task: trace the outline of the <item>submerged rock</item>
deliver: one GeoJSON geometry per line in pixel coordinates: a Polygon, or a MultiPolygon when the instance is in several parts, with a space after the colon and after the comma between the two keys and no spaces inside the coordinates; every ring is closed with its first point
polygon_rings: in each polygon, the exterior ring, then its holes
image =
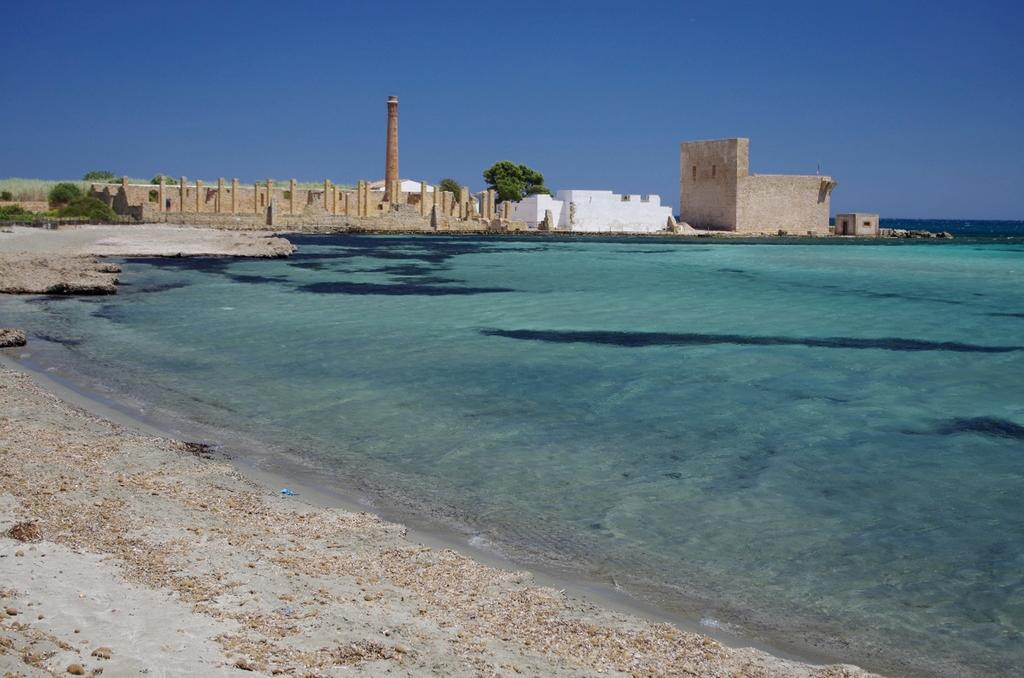
{"type": "Polygon", "coordinates": [[[0,348],[25,346],[27,341],[25,332],[21,329],[7,328],[0,328],[0,348]]]}

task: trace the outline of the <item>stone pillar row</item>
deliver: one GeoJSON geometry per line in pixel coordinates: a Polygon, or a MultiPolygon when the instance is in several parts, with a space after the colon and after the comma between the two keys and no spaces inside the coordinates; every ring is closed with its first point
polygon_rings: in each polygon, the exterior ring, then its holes
{"type": "MultiPolygon", "coordinates": [[[[496,190],[490,189],[480,194],[479,214],[467,187],[462,187],[457,195],[437,188],[430,195],[426,182],[421,181],[419,188],[419,215],[429,217],[435,208],[439,216],[450,217],[466,220],[479,217],[489,220],[499,217],[508,220],[511,216],[511,204],[505,203],[498,207],[496,190]]],[[[322,207],[328,214],[367,217],[371,215],[371,192],[367,180],[359,180],[354,192],[344,191],[328,179],[324,183],[322,207]]],[[[194,201],[188,200],[190,187],[187,177],[180,176],[178,212],[204,213],[205,209],[204,183],[199,179],[192,182],[195,192],[194,201]]],[[[217,190],[212,212],[219,214],[225,213],[238,214],[241,207],[239,179],[233,177],[230,182],[230,208],[224,199],[227,182],[223,176],[217,180],[217,190]]],[[[274,197],[274,180],[253,183],[253,214],[260,215],[269,207],[274,197]],[[261,206],[260,197],[265,200],[261,206]]],[[[301,212],[298,202],[297,180],[291,179],[289,183],[289,213],[295,215],[301,212]]],[[[167,185],[162,176],[158,185],[158,212],[166,212],[167,185]]],[[[391,204],[404,203],[400,182],[396,180],[390,188],[391,204]]],[[[120,183],[127,196],[128,178],[123,177],[120,183]]]]}

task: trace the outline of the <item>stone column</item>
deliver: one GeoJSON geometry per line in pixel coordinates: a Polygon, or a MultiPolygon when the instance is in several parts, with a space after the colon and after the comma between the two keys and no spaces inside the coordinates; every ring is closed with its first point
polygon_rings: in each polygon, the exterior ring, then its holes
{"type": "Polygon", "coordinates": [[[272,205],[273,199],[273,180],[268,178],[267,183],[267,189],[266,203],[265,207],[268,208],[272,205]]]}
{"type": "Polygon", "coordinates": [[[231,185],[231,210],[232,214],[237,214],[238,202],[239,182],[237,178],[233,178],[231,185]]]}
{"type": "Polygon", "coordinates": [[[331,184],[330,180],[325,179],[324,181],[323,204],[324,210],[330,213],[331,211],[330,195],[331,189],[331,184]]]}
{"type": "Polygon", "coordinates": [[[202,203],[206,201],[201,199],[202,183],[200,180],[196,180],[195,184],[196,194],[196,213],[200,213],[202,210],[202,203]]]}
{"type": "Polygon", "coordinates": [[[124,191],[125,193],[126,198],[127,196],[128,180],[128,176],[122,176],[121,183],[121,187],[124,191]]]}
{"type": "Polygon", "coordinates": [[[290,196],[290,214],[295,215],[296,189],[296,180],[291,178],[290,183],[290,188],[289,192],[290,196]]]}
{"type": "Polygon", "coordinates": [[[260,210],[260,203],[259,199],[260,195],[260,190],[258,181],[254,183],[254,214],[259,214],[260,210]]]}
{"type": "Polygon", "coordinates": [[[420,216],[427,216],[427,208],[426,204],[427,194],[427,186],[425,181],[420,181],[420,216]]]}
{"type": "Polygon", "coordinates": [[[459,218],[464,220],[469,218],[470,214],[469,205],[469,193],[467,187],[463,186],[460,190],[459,199],[459,218]]]}
{"type": "Polygon", "coordinates": [[[165,212],[165,177],[161,175],[159,180],[158,195],[158,201],[159,205],[158,212],[165,212]]]}
{"type": "MultiPolygon", "coordinates": [[[[441,214],[445,217],[449,217],[451,214],[451,203],[453,194],[447,191],[441,191],[441,197],[440,208],[441,214]]],[[[437,203],[437,199],[435,195],[435,206],[437,203]]]]}
{"type": "Polygon", "coordinates": [[[185,176],[181,176],[179,184],[179,212],[185,212],[186,193],[187,189],[186,185],[187,179],[185,176]]]}
{"type": "Polygon", "coordinates": [[[387,113],[388,119],[387,123],[386,144],[385,191],[384,199],[395,201],[391,194],[395,182],[399,180],[398,137],[398,97],[389,95],[387,103],[387,113]]]}
{"type": "Polygon", "coordinates": [[[224,187],[225,183],[223,177],[218,177],[218,185],[215,203],[215,212],[219,214],[223,212],[223,202],[222,198],[224,191],[224,187]]]}
{"type": "Polygon", "coordinates": [[[365,180],[360,180],[357,185],[357,216],[362,217],[368,216],[367,214],[368,210],[367,183],[365,180]]]}
{"type": "Polygon", "coordinates": [[[545,215],[543,220],[539,226],[537,230],[549,231],[554,228],[554,220],[552,210],[548,209],[549,210],[545,210],[545,215]]]}

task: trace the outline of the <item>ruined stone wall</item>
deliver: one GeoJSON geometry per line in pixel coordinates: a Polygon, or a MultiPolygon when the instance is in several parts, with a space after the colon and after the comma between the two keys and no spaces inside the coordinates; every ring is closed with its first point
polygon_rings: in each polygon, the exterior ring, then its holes
{"type": "Polygon", "coordinates": [[[748,152],[749,143],[747,139],[725,139],[719,140],[690,142],[681,144],[680,163],[680,208],[681,220],[696,228],[711,230],[735,230],[737,219],[737,193],[739,178],[748,175],[748,152]]]}
{"type": "Polygon", "coordinates": [[[340,189],[329,183],[317,188],[300,188],[289,182],[258,182],[248,185],[222,179],[211,184],[182,177],[176,185],[128,184],[126,180],[116,184],[93,184],[89,193],[102,199],[118,213],[143,221],[204,225],[227,228],[266,228],[303,230],[307,228],[385,230],[486,230],[494,222],[506,229],[510,214],[503,220],[499,218],[494,190],[482,194],[483,211],[478,211],[477,203],[464,188],[457,196],[449,192],[431,191],[421,182],[419,192],[402,192],[396,184],[391,193],[396,199],[388,200],[383,191],[370,191],[368,182],[360,181],[355,189],[340,189]]]}
{"type": "Polygon", "coordinates": [[[776,233],[781,230],[793,234],[802,234],[806,233],[825,234],[829,233],[830,189],[827,185],[830,181],[829,177],[780,175],[751,175],[740,180],[738,194],[736,231],[754,233],[776,233]]]}

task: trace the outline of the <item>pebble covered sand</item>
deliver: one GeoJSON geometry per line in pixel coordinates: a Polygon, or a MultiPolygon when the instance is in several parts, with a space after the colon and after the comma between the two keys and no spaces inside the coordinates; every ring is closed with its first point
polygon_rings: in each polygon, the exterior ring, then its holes
{"type": "Polygon", "coordinates": [[[524,675],[871,676],[853,666],[815,666],[786,661],[757,650],[728,648],[708,637],[604,609],[532,583],[531,574],[488,567],[454,551],[414,544],[403,527],[372,515],[304,504],[301,497],[282,497],[239,474],[230,464],[212,459],[200,445],[142,435],[63,403],[22,373],[0,367],[0,670],[19,675],[134,675],[146,671],[162,675],[239,675],[242,671],[270,675],[524,675]]]}

